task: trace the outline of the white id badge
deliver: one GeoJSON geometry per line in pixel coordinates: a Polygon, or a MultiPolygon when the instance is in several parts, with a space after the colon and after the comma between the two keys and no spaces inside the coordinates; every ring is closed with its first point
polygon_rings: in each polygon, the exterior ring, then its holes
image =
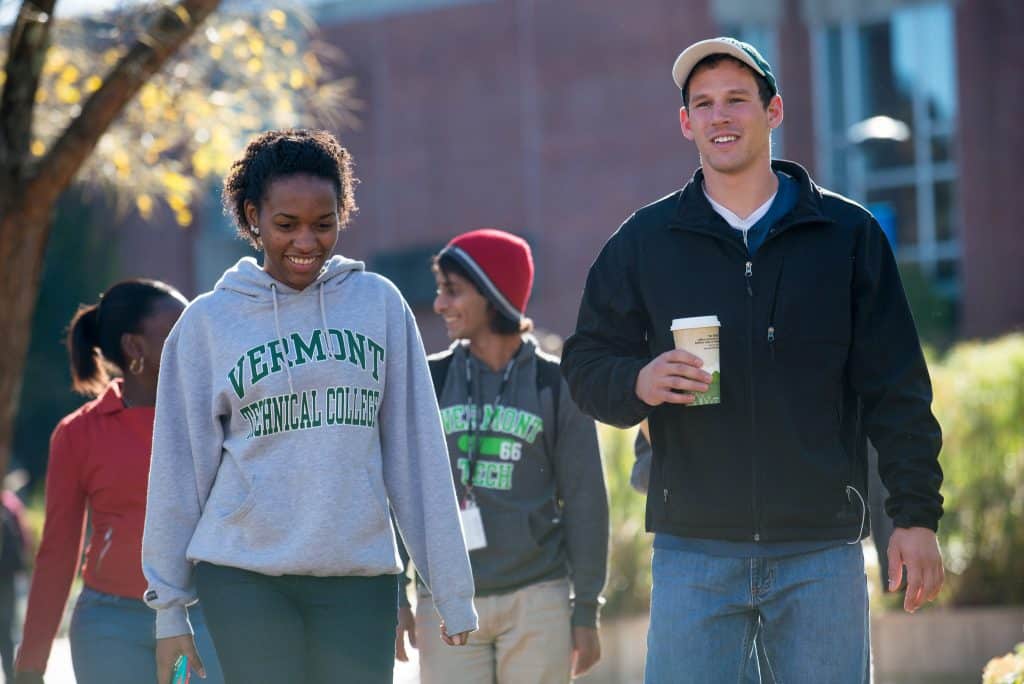
{"type": "Polygon", "coordinates": [[[471,551],[487,547],[487,543],[480,510],[476,504],[472,502],[467,502],[465,508],[460,509],[460,517],[465,544],[468,551],[471,551]]]}

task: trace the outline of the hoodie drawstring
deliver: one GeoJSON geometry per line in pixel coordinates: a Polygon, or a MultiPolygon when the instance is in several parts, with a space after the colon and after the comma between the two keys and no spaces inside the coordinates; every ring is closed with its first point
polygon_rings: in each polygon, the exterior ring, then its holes
{"type": "MultiPolygon", "coordinates": [[[[278,339],[284,344],[285,342],[281,332],[279,317],[279,311],[277,295],[277,285],[271,282],[270,287],[272,293],[272,297],[275,319],[275,328],[278,339]]],[[[287,361],[284,366],[287,375],[290,392],[294,395],[295,393],[292,377],[287,361]]]]}
{"type": "Polygon", "coordinates": [[[325,307],[324,288],[324,282],[319,283],[319,302],[322,321],[322,325],[325,338],[325,343],[327,347],[328,356],[335,357],[335,352],[331,339],[327,323],[325,307]]]}

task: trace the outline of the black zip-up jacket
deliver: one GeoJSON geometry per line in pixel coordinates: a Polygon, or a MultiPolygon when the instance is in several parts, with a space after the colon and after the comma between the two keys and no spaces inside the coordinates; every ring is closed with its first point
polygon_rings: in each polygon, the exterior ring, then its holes
{"type": "Polygon", "coordinates": [[[701,171],[682,189],[634,213],[608,241],[589,272],[575,332],[566,342],[561,366],[574,399],[583,411],[602,421],[625,428],[649,417],[654,452],[647,506],[647,530],[683,536],[737,541],[854,540],[866,535],[866,437],[878,448],[880,476],[891,494],[886,507],[896,526],[936,529],[942,512],[940,452],[941,431],[930,409],[932,395],[929,376],[891,249],[877,222],[863,207],[815,185],[800,165],[776,160],[771,165],[800,183],[798,204],[770,230],[765,242],[751,259],[740,236],[712,208],[703,193],[701,171]],[[654,357],[673,348],[670,322],[676,318],[717,314],[720,321],[721,405],[649,407],[634,394],[638,372],[654,357]]]}

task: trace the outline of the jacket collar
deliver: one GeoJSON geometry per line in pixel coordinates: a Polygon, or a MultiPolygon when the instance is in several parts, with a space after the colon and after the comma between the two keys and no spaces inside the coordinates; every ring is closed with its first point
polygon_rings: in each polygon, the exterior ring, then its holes
{"type": "MultiPolygon", "coordinates": [[[[721,229],[715,225],[724,221],[711,205],[703,191],[704,174],[702,168],[698,168],[691,179],[677,194],[675,213],[668,225],[669,229],[686,230],[713,234],[722,237],[721,229]]],[[[799,194],[796,206],[782,220],[781,224],[775,232],[780,233],[794,225],[813,222],[830,223],[835,222],[823,213],[821,190],[810,178],[806,170],[799,164],[783,160],[772,160],[771,165],[773,170],[782,172],[794,178],[799,183],[799,194]]]]}
{"type": "Polygon", "coordinates": [[[122,393],[123,389],[123,380],[119,379],[115,379],[110,383],[106,389],[96,400],[95,410],[100,414],[110,414],[125,410],[122,393]]]}

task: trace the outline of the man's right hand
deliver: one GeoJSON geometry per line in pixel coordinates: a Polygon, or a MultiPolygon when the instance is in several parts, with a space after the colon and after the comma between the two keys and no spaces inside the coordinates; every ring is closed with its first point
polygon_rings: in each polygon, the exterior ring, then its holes
{"type": "Polygon", "coordinates": [[[687,405],[696,401],[693,392],[707,392],[712,376],[701,369],[703,362],[700,358],[686,351],[677,349],[663,353],[644,366],[638,375],[635,388],[636,396],[650,406],[656,406],[666,403],[687,405]]]}
{"type": "Polygon", "coordinates": [[[405,634],[408,634],[409,643],[413,648],[417,648],[416,637],[416,626],[414,614],[409,606],[400,606],[398,612],[398,619],[397,623],[395,648],[396,654],[396,659],[402,662],[408,662],[409,659],[406,651],[405,634]]]}

